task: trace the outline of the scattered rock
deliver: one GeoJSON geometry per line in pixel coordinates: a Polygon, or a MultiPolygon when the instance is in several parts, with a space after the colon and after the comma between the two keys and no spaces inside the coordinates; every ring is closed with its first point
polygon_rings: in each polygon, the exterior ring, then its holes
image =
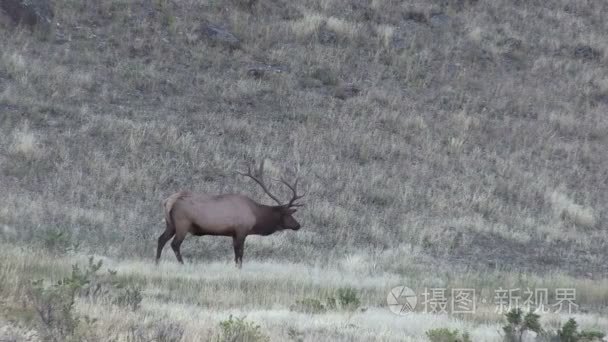
{"type": "Polygon", "coordinates": [[[593,61],[598,60],[600,59],[602,55],[600,51],[591,47],[587,45],[582,45],[582,44],[574,47],[574,49],[573,54],[575,58],[581,59],[587,61],[593,61]]]}
{"type": "Polygon", "coordinates": [[[207,39],[209,41],[216,44],[221,44],[227,46],[231,48],[238,48],[240,41],[236,36],[227,30],[207,23],[203,23],[196,32],[200,35],[199,38],[207,39]]]}
{"type": "Polygon", "coordinates": [[[334,89],[333,96],[339,99],[344,100],[348,99],[349,98],[357,96],[360,92],[360,90],[356,85],[352,84],[344,84],[342,85],[336,86],[334,89]]]}
{"type": "Polygon", "coordinates": [[[23,109],[19,106],[11,104],[0,104],[0,112],[2,112],[5,114],[10,112],[17,113],[21,110],[23,109]]]}
{"type": "Polygon", "coordinates": [[[247,70],[247,75],[251,77],[258,78],[262,78],[270,74],[280,74],[288,71],[287,68],[281,67],[283,66],[263,64],[257,64],[259,65],[250,66],[247,70]]]}
{"type": "Polygon", "coordinates": [[[403,16],[404,20],[410,20],[419,23],[427,23],[427,18],[425,14],[421,12],[413,11],[406,11],[403,16]]]}
{"type": "Polygon", "coordinates": [[[0,0],[0,8],[4,14],[11,19],[14,23],[27,25],[31,28],[37,26],[48,29],[50,28],[54,15],[50,2],[47,0],[0,0]]]}

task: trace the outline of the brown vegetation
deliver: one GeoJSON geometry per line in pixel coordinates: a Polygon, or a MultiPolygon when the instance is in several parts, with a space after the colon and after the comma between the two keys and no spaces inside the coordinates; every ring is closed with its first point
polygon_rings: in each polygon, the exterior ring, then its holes
{"type": "MultiPolygon", "coordinates": [[[[11,241],[43,241],[47,231],[61,230],[68,241],[95,251],[146,256],[156,237],[158,200],[185,187],[199,193],[241,192],[245,184],[226,173],[245,159],[299,160],[310,187],[314,209],[300,214],[307,227],[306,234],[280,235],[278,249],[262,243],[248,245],[248,255],[255,258],[273,254],[292,260],[350,254],[366,245],[366,253],[394,252],[411,248],[424,250],[421,262],[437,260],[486,267],[485,256],[497,249],[497,241],[507,240],[510,247],[500,263],[510,268],[542,270],[549,263],[579,274],[607,272],[605,212],[607,208],[605,144],[608,136],[608,87],[604,38],[608,29],[601,15],[607,8],[601,0],[574,5],[569,1],[514,4],[508,1],[427,2],[263,1],[243,7],[241,2],[155,1],[105,1],[91,2],[55,1],[54,35],[45,41],[18,28],[1,31],[0,76],[0,185],[3,190],[1,222],[11,241]],[[462,235],[461,244],[444,254],[452,240],[440,233],[449,228],[462,235]],[[536,251],[533,256],[508,251],[536,251]]],[[[223,242],[219,238],[200,247],[187,243],[181,248],[193,257],[224,258],[223,242]]]]}

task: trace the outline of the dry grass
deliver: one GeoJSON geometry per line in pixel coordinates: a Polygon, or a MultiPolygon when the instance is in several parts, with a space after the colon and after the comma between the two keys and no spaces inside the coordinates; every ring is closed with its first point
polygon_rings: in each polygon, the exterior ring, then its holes
{"type": "MultiPolygon", "coordinates": [[[[160,200],[180,188],[212,193],[244,192],[266,202],[261,191],[233,173],[249,160],[267,158],[276,177],[299,165],[304,187],[308,187],[307,206],[296,215],[303,224],[302,231],[248,240],[244,260],[274,260],[263,272],[294,263],[304,271],[328,263],[339,268],[324,275],[333,282],[346,284],[331,272],[363,273],[369,281],[411,279],[418,287],[427,282],[450,283],[446,270],[477,270],[471,281],[499,283],[502,275],[516,284],[517,274],[537,274],[551,285],[579,285],[590,291],[585,303],[598,309],[606,306],[606,293],[599,288],[608,276],[607,182],[608,90],[606,2],[596,0],[577,3],[568,0],[515,4],[510,1],[339,1],[335,0],[275,1],[259,0],[251,7],[244,1],[115,1],[82,2],[57,0],[55,32],[47,36],[8,26],[0,32],[0,242],[49,248],[58,257],[65,253],[93,253],[138,260],[151,258],[162,227],[160,200]],[[227,29],[239,39],[239,44],[228,44],[205,36],[202,22],[227,29]],[[269,64],[282,71],[251,77],[249,67],[269,64]],[[347,98],[343,86],[353,84],[361,91],[347,98]],[[433,278],[417,275],[427,269],[437,273],[433,278]],[[572,277],[555,280],[555,273],[572,277]]],[[[219,266],[231,258],[230,242],[220,238],[189,238],[184,246],[185,259],[219,266]]]]}
{"type": "Polygon", "coordinates": [[[576,225],[588,228],[593,228],[597,224],[594,212],[592,208],[585,207],[575,203],[565,195],[556,191],[555,191],[549,195],[549,200],[554,208],[557,217],[561,219],[570,220],[576,225]]]}
{"type": "MultiPolygon", "coordinates": [[[[433,274],[419,274],[420,279],[404,279],[395,274],[349,267],[353,260],[346,260],[341,264],[308,265],[277,262],[273,260],[248,262],[241,271],[224,262],[180,265],[172,260],[155,267],[151,261],[113,259],[101,256],[105,266],[100,272],[111,269],[128,282],[140,286],[144,297],[140,309],[134,311],[105,302],[81,299],[77,302],[76,313],[98,319],[89,335],[129,342],[132,331],[143,331],[153,335],[163,329],[178,329],[182,341],[205,340],[217,335],[219,322],[227,318],[230,314],[257,322],[273,341],[285,340],[295,333],[305,342],[326,338],[343,341],[365,340],[402,341],[405,335],[408,341],[423,341],[426,330],[443,327],[470,332],[474,340],[501,341],[499,333],[501,318],[490,306],[481,307],[474,315],[466,315],[456,318],[445,315],[431,315],[420,312],[401,316],[392,314],[384,304],[387,291],[395,284],[406,283],[433,284],[433,274]],[[363,310],[349,311],[332,311],[316,314],[307,314],[290,310],[290,306],[302,298],[323,298],[331,295],[340,287],[354,288],[361,296],[363,310]]],[[[0,338],[12,336],[28,336],[36,342],[38,334],[23,327],[23,320],[30,316],[24,296],[30,280],[40,278],[55,281],[67,275],[71,264],[86,264],[85,255],[53,256],[39,250],[2,245],[2,258],[7,261],[0,268],[1,281],[0,286],[6,306],[0,313],[0,320],[12,321],[0,331],[0,338]]],[[[524,279],[527,284],[559,286],[563,283],[575,284],[582,295],[580,303],[593,303],[606,296],[606,283],[584,283],[564,276],[524,279]]],[[[576,314],[576,318],[582,328],[607,330],[608,320],[596,314],[576,314]]],[[[492,276],[471,273],[455,275],[453,286],[491,280],[492,276]]],[[[557,326],[571,316],[550,314],[542,317],[549,326],[557,326]]],[[[504,273],[500,276],[504,285],[516,281],[504,273]]]]}
{"type": "Polygon", "coordinates": [[[9,153],[22,156],[28,159],[34,158],[41,155],[41,149],[34,133],[30,130],[27,122],[25,122],[23,127],[14,131],[12,139],[12,143],[9,147],[9,153]]]}

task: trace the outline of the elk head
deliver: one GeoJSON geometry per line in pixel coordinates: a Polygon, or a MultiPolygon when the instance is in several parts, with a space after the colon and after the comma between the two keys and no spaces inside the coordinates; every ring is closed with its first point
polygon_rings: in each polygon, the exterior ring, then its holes
{"type": "Polygon", "coordinates": [[[296,208],[304,205],[296,202],[298,200],[304,197],[304,195],[298,195],[297,192],[298,179],[297,177],[293,184],[288,183],[285,179],[280,179],[279,181],[289,188],[292,192],[292,196],[288,203],[284,204],[274,195],[270,192],[263,179],[264,165],[263,159],[259,167],[254,175],[250,166],[249,165],[246,173],[236,171],[239,174],[250,178],[256,182],[270,198],[274,200],[278,205],[272,207],[273,211],[279,216],[278,221],[278,225],[280,229],[286,229],[299,230],[301,227],[300,223],[292,216],[297,210],[296,208]]]}

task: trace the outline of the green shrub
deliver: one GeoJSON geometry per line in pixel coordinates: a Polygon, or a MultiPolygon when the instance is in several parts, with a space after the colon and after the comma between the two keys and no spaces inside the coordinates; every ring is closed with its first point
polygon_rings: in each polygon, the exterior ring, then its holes
{"type": "Polygon", "coordinates": [[[259,342],[270,341],[270,338],[266,334],[261,331],[261,327],[253,322],[246,321],[244,317],[240,318],[236,318],[230,315],[228,319],[220,322],[220,334],[217,339],[218,342],[259,342]]]}
{"type": "Polygon", "coordinates": [[[572,318],[565,323],[561,329],[556,332],[560,342],[586,342],[601,341],[605,337],[604,333],[596,331],[588,331],[584,330],[579,333],[578,330],[578,325],[576,321],[572,318]]]}
{"type": "Polygon", "coordinates": [[[558,332],[558,335],[560,339],[560,341],[565,342],[575,342],[577,339],[577,330],[578,326],[576,322],[573,318],[570,318],[558,332]]]}
{"type": "Polygon", "coordinates": [[[291,326],[288,330],[288,336],[292,341],[301,342],[304,340],[304,336],[303,333],[292,327],[291,326]]]}
{"type": "MultiPolygon", "coordinates": [[[[49,340],[58,341],[74,341],[83,339],[77,333],[77,329],[79,325],[84,325],[89,326],[95,324],[96,320],[86,316],[80,317],[74,310],[74,304],[78,295],[82,293],[90,293],[93,275],[101,268],[101,260],[96,264],[91,256],[88,266],[85,270],[81,270],[78,265],[73,265],[71,274],[52,285],[46,286],[43,280],[39,280],[33,281],[29,289],[28,294],[31,305],[36,313],[39,324],[42,328],[43,332],[49,340]]],[[[92,330],[84,328],[83,331],[87,331],[92,330]]]]}
{"type": "Polygon", "coordinates": [[[337,298],[341,308],[349,310],[356,310],[360,305],[360,300],[355,289],[349,288],[340,288],[337,292],[337,298]]]}
{"type": "Polygon", "coordinates": [[[48,230],[43,233],[41,237],[43,245],[45,249],[52,253],[58,254],[62,254],[66,252],[70,249],[71,245],[71,235],[69,232],[58,230],[48,230]]]}
{"type": "Polygon", "coordinates": [[[51,286],[45,286],[42,280],[37,280],[32,283],[28,295],[31,304],[35,311],[39,322],[44,334],[49,340],[69,340],[74,333],[79,321],[79,317],[73,313],[74,305],[74,298],[77,288],[58,283],[51,286]]]}
{"type": "Polygon", "coordinates": [[[326,304],[325,305],[328,310],[336,310],[337,308],[336,299],[332,297],[328,297],[326,300],[326,304]]]}
{"type": "Polygon", "coordinates": [[[325,302],[315,298],[306,298],[296,301],[296,303],[290,306],[290,310],[294,311],[317,314],[319,313],[323,313],[329,310],[337,310],[337,309],[354,311],[360,306],[361,302],[356,291],[351,288],[339,288],[336,293],[336,297],[332,297],[330,296],[326,298],[325,302]]]}
{"type": "Polygon", "coordinates": [[[598,331],[588,331],[584,330],[580,332],[579,337],[579,341],[581,342],[585,342],[602,341],[606,335],[606,334],[603,333],[598,331]]]}
{"type": "Polygon", "coordinates": [[[36,314],[36,318],[46,338],[53,341],[81,341],[93,330],[89,328],[96,323],[97,319],[86,316],[80,316],[74,309],[74,305],[77,298],[85,298],[92,301],[104,298],[111,299],[114,304],[127,306],[136,311],[142,299],[140,288],[123,286],[121,282],[116,280],[116,272],[109,271],[107,276],[98,273],[102,266],[102,260],[96,261],[90,256],[87,266],[83,268],[76,264],[72,265],[72,271],[70,275],[61,279],[54,284],[48,285],[41,279],[32,282],[27,292],[30,305],[36,314]]]}
{"type": "Polygon", "coordinates": [[[440,328],[436,329],[427,330],[426,335],[431,342],[471,342],[470,335],[466,332],[461,334],[457,329],[453,330],[446,328],[440,328]]]}
{"type": "Polygon", "coordinates": [[[536,337],[535,341],[540,342],[594,342],[603,341],[605,334],[598,331],[592,331],[584,330],[578,333],[578,325],[576,321],[571,318],[561,328],[556,331],[541,331],[536,337]]]}
{"type": "Polygon", "coordinates": [[[530,311],[523,317],[523,311],[519,308],[515,308],[505,314],[508,324],[502,328],[505,333],[505,341],[511,342],[522,341],[523,335],[526,331],[532,331],[538,334],[542,334],[542,329],[539,320],[540,316],[530,311]]]}
{"type": "Polygon", "coordinates": [[[290,306],[290,310],[295,311],[315,314],[319,313],[323,313],[327,311],[326,307],[320,300],[313,298],[305,298],[301,300],[297,300],[296,303],[290,306]]]}

